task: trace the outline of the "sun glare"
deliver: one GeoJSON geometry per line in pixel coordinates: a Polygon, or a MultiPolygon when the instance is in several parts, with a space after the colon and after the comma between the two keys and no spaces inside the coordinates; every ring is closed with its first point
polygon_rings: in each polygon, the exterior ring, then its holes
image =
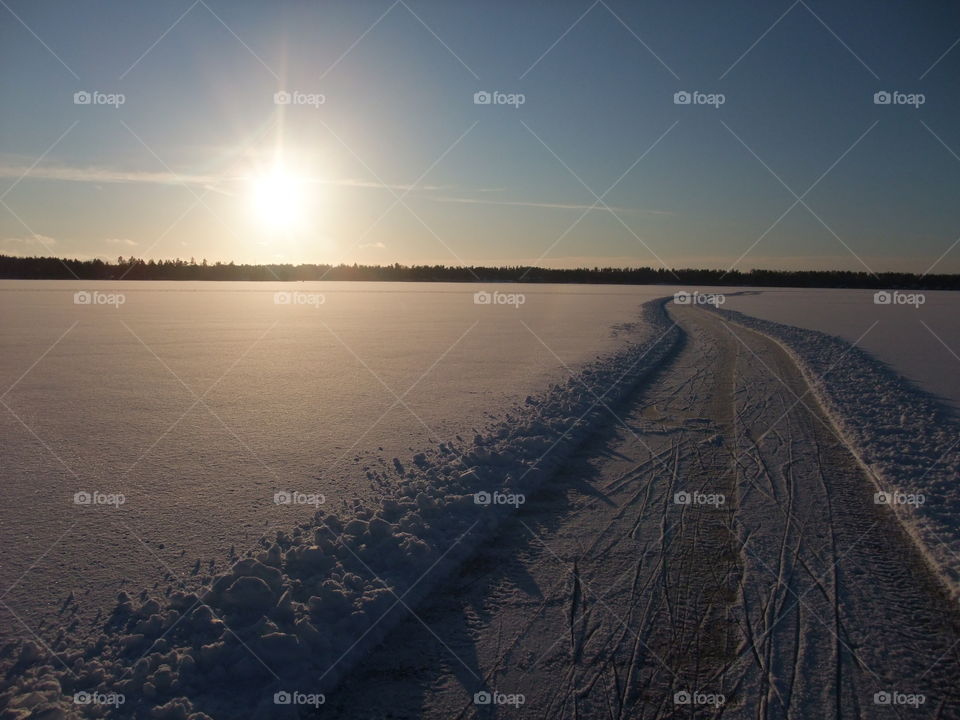
{"type": "Polygon", "coordinates": [[[267,229],[281,231],[288,231],[302,228],[306,222],[308,213],[308,200],[304,179],[281,165],[277,165],[268,171],[254,178],[251,189],[251,203],[253,212],[258,221],[267,229]]]}

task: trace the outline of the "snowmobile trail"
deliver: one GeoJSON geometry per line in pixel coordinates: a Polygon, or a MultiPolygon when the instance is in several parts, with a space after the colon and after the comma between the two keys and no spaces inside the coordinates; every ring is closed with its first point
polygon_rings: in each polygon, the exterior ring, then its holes
{"type": "Polygon", "coordinates": [[[680,353],[625,405],[610,412],[610,420],[557,476],[522,506],[500,532],[386,639],[327,700],[323,715],[359,718],[458,718],[493,717],[580,718],[960,718],[960,618],[887,505],[875,502],[876,487],[833,428],[793,361],[777,342],[704,309],[671,305],[668,311],[684,332],[680,353]]]}

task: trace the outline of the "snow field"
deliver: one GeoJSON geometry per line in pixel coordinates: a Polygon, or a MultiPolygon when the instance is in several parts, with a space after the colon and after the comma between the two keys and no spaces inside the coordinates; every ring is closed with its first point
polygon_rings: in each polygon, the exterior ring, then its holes
{"type": "Polygon", "coordinates": [[[351,515],[317,513],[312,521],[262,540],[260,551],[242,559],[200,593],[175,590],[162,597],[120,595],[106,631],[91,648],[63,653],[57,661],[32,642],[7,647],[4,668],[17,665],[20,677],[1,697],[11,707],[56,713],[64,708],[92,716],[104,711],[103,705],[75,705],[73,695],[79,692],[117,693],[125,698],[123,713],[151,708],[151,717],[201,719],[204,711],[224,718],[241,708],[257,717],[295,716],[296,707],[275,705],[274,692],[321,694],[332,690],[357,660],[376,646],[393,626],[475,548],[491,537],[497,524],[556,470],[589,432],[596,421],[675,351],[680,332],[669,323],[660,300],[645,303],[642,316],[651,333],[644,339],[587,366],[577,377],[554,385],[469,440],[460,438],[415,456],[393,495],[378,502],[356,500],[351,515]]]}

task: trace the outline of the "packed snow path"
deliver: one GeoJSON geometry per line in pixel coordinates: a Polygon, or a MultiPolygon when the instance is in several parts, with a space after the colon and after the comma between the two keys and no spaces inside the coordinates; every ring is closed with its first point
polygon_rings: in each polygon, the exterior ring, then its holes
{"type": "Polygon", "coordinates": [[[491,542],[399,627],[327,699],[324,715],[348,717],[739,718],[960,718],[960,624],[958,614],[887,506],[875,503],[876,487],[834,430],[790,357],[771,339],[701,309],[669,307],[684,332],[683,348],[610,423],[611,432],[599,433],[541,492],[529,499],[491,542]]]}

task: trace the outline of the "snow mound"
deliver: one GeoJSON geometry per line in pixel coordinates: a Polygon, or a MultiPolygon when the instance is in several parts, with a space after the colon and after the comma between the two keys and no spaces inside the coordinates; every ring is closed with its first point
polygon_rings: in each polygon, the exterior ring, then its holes
{"type": "Polygon", "coordinates": [[[759,319],[735,311],[718,310],[723,317],[775,339],[794,358],[832,422],[876,484],[875,502],[888,503],[954,601],[960,598],[960,420],[946,404],[922,390],[867,353],[844,340],[824,333],[759,319]]]}
{"type": "Polygon", "coordinates": [[[262,540],[259,552],[249,554],[199,592],[170,589],[160,600],[143,595],[137,603],[123,592],[100,638],[91,647],[63,650],[55,659],[32,643],[10,644],[0,652],[0,703],[16,712],[9,717],[132,717],[201,720],[210,717],[296,717],[300,709],[291,699],[306,697],[316,703],[426,595],[430,592],[545,481],[602,420],[679,347],[680,330],[666,316],[663,299],[642,306],[646,337],[590,364],[575,377],[530,398],[468,440],[460,438],[416,455],[410,463],[393,462],[400,482],[374,476],[370,480],[391,491],[375,508],[356,501],[350,510],[337,514],[316,513],[312,521],[262,540]]]}

